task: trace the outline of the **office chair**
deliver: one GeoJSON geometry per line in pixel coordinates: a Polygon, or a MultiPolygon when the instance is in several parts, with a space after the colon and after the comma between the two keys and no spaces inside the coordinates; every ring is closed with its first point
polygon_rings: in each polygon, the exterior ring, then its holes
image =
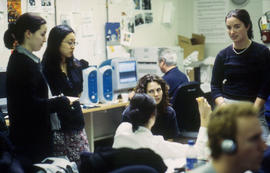
{"type": "Polygon", "coordinates": [[[173,103],[173,107],[175,111],[181,136],[196,137],[200,126],[200,118],[197,101],[196,102],[196,97],[199,97],[204,95],[204,94],[200,87],[200,83],[198,82],[193,81],[178,87],[176,92],[175,93],[173,103]]]}

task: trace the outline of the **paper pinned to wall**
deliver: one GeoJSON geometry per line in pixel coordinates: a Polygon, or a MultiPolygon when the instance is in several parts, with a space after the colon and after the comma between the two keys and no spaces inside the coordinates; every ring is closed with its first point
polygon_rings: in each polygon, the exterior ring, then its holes
{"type": "Polygon", "coordinates": [[[27,11],[30,12],[39,12],[37,13],[43,12],[54,13],[55,11],[55,9],[54,0],[28,0],[27,7],[27,11]]]}
{"type": "Polygon", "coordinates": [[[206,43],[225,43],[227,38],[226,35],[226,28],[224,20],[228,10],[228,1],[226,0],[195,0],[194,3],[194,24],[196,33],[200,33],[206,36],[206,43]]]}
{"type": "Polygon", "coordinates": [[[132,41],[132,36],[133,38],[132,33],[128,32],[121,32],[121,45],[128,46],[130,46],[132,41]]]}
{"type": "Polygon", "coordinates": [[[94,34],[95,28],[94,30],[93,18],[93,14],[91,10],[89,13],[84,13],[82,18],[81,19],[82,35],[84,37],[92,37],[94,34]]]}
{"type": "Polygon", "coordinates": [[[72,19],[71,14],[60,14],[60,24],[65,25],[73,26],[72,25],[72,19]]]}
{"type": "Polygon", "coordinates": [[[0,12],[4,12],[5,8],[4,7],[6,6],[5,2],[7,1],[0,1],[0,12]]]}
{"type": "Polygon", "coordinates": [[[126,58],[130,57],[130,55],[125,48],[120,45],[115,45],[117,46],[107,46],[107,55],[108,59],[110,59],[120,57],[126,58]]]}

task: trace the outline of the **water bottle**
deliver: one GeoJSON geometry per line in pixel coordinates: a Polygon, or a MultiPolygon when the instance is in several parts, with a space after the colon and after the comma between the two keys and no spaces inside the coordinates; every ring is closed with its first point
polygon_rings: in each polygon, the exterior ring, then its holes
{"type": "Polygon", "coordinates": [[[197,155],[196,151],[194,147],[194,142],[195,144],[194,140],[188,140],[188,147],[186,151],[186,171],[189,171],[195,168],[197,164],[198,160],[197,159],[197,155]]]}

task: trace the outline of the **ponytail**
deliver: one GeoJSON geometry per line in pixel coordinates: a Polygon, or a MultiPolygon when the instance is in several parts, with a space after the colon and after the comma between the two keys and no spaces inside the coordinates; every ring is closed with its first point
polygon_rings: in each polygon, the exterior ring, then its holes
{"type": "Polygon", "coordinates": [[[132,109],[128,114],[129,114],[128,116],[130,117],[132,125],[132,129],[134,133],[137,129],[138,130],[139,125],[140,126],[144,126],[148,121],[148,120],[145,116],[144,118],[144,114],[137,108],[136,109],[132,109]]]}
{"type": "Polygon", "coordinates": [[[16,21],[16,23],[10,23],[8,28],[6,32],[5,30],[4,37],[4,41],[5,47],[7,47],[9,49],[13,49],[16,41],[18,44],[22,44],[24,41],[24,35],[26,31],[27,30],[28,30],[32,33],[33,33],[40,29],[41,25],[46,24],[46,20],[39,16],[38,16],[33,13],[23,13],[16,21]]]}
{"type": "Polygon", "coordinates": [[[13,49],[14,48],[14,44],[16,40],[15,37],[15,28],[16,24],[15,23],[11,23],[8,25],[8,29],[5,31],[4,36],[4,41],[5,47],[9,49],[13,49]]]}

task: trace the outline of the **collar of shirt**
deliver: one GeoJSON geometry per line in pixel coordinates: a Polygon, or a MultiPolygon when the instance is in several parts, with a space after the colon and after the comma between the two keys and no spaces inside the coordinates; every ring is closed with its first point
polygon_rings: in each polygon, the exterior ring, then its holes
{"type": "Polygon", "coordinates": [[[145,133],[151,135],[152,135],[152,132],[147,128],[143,126],[139,126],[139,128],[133,133],[145,133]]]}
{"type": "Polygon", "coordinates": [[[177,69],[177,67],[175,67],[171,69],[164,74],[167,74],[177,69]]]}
{"type": "Polygon", "coordinates": [[[40,60],[37,56],[30,52],[22,46],[20,46],[20,45],[16,47],[16,50],[20,53],[25,55],[31,59],[36,63],[40,63],[40,60]]]}

